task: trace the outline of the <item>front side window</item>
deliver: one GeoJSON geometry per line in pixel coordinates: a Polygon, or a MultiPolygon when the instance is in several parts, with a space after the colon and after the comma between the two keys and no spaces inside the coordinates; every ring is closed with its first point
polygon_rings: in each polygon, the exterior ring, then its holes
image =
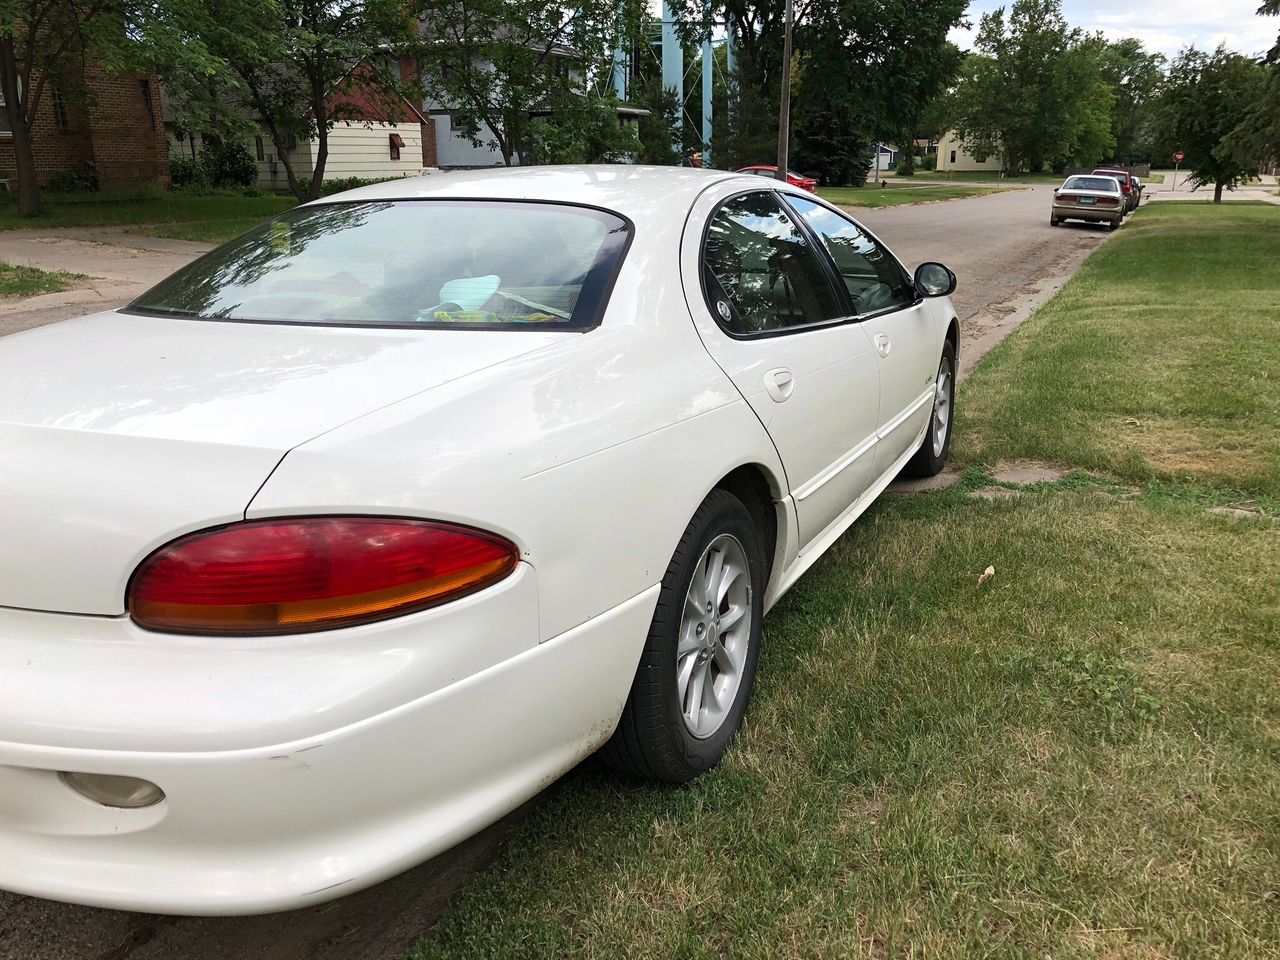
{"type": "Polygon", "coordinates": [[[864,315],[904,306],[914,302],[916,297],[912,281],[889,253],[848,219],[820,204],[799,197],[789,196],[788,201],[818,236],[832,258],[853,302],[857,314],[864,315]]]}
{"type": "Polygon", "coordinates": [[[586,208],[531,202],[411,200],[351,202],[301,207],[256,228],[198,260],[142,295],[127,310],[201,319],[360,326],[512,328],[534,325],[545,328],[584,329],[597,324],[628,237],[629,225],[617,215],[586,208]]]}
{"type": "Polygon", "coordinates": [[[842,318],[844,312],[817,253],[772,192],[756,192],[732,198],[720,207],[709,225],[703,249],[704,280],[714,314],[730,332],[748,336],[842,318]]]}

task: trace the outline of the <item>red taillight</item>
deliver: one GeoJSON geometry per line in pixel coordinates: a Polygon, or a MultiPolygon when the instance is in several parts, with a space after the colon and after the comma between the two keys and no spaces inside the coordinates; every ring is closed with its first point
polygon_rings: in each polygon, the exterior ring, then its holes
{"type": "Polygon", "coordinates": [[[1112,197],[1100,197],[1098,200],[1099,205],[1110,206],[1114,206],[1119,204],[1119,199],[1112,197]]]}
{"type": "Polygon", "coordinates": [[[189,535],[160,548],[143,562],[133,576],[128,593],[128,610],[140,627],[171,632],[254,635],[303,632],[371,622],[437,605],[489,586],[510,574],[518,561],[516,547],[500,537],[469,528],[429,521],[364,517],[311,517],[250,521],[189,535]]]}
{"type": "Polygon", "coordinates": [[[1121,183],[1121,189],[1123,194],[1129,194],[1131,191],[1131,186],[1127,183],[1121,183]]]}
{"type": "Polygon", "coordinates": [[[1064,194],[1057,197],[1060,201],[1069,203],[1076,202],[1077,198],[1076,196],[1068,194],[1064,194]]]}

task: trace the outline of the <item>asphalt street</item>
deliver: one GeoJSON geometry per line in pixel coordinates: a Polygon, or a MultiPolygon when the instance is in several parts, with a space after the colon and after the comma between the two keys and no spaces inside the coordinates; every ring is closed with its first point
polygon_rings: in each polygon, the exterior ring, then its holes
{"type": "MultiPolygon", "coordinates": [[[[0,892],[0,960],[211,960],[215,958],[282,960],[398,957],[440,914],[467,877],[491,862],[524,814],[520,812],[451,852],[377,887],[324,906],[272,917],[220,919],[165,918],[64,905],[0,892]]],[[[1104,228],[1079,224],[1049,227],[1050,186],[1039,186],[962,200],[852,211],[912,267],[925,260],[943,261],[957,273],[960,284],[954,299],[963,326],[962,369],[966,369],[1050,295],[1108,234],[1104,228]]],[[[29,304],[0,304],[0,335],[119,304],[205,249],[197,244],[157,243],[106,231],[0,233],[0,260],[81,272],[99,278],[92,287],[29,304]]]]}

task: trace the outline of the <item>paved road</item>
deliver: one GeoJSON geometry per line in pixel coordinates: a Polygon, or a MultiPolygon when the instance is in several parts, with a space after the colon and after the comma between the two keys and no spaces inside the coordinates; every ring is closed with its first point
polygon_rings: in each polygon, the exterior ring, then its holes
{"type": "MultiPolygon", "coordinates": [[[[440,913],[468,875],[492,860],[506,835],[520,822],[519,813],[448,854],[373,889],[324,906],[275,917],[212,920],[161,918],[68,906],[0,893],[0,960],[210,960],[230,957],[266,960],[326,960],[398,957],[440,913]]],[[[1104,229],[1078,224],[1054,229],[1048,226],[1050,188],[1040,187],[964,200],[855,212],[911,265],[934,258],[952,266],[961,281],[955,299],[964,329],[962,364],[969,369],[977,356],[1024,319],[1036,303],[1046,298],[1107,234],[1104,229]]],[[[109,276],[104,290],[119,292],[138,275],[155,280],[154,272],[171,270],[202,248],[192,244],[184,251],[167,244],[158,250],[119,246],[120,238],[100,251],[92,238],[80,237],[67,244],[0,234],[0,259],[41,265],[50,249],[75,258],[75,270],[109,276]],[[136,276],[127,270],[130,260],[138,269],[136,276]]],[[[94,294],[86,303],[46,305],[37,310],[10,309],[0,315],[0,333],[103,307],[111,298],[94,294]]]]}

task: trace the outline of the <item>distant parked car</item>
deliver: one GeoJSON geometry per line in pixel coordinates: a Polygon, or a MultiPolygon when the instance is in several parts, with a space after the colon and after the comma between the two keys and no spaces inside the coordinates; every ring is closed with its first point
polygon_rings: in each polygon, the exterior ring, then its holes
{"type": "Polygon", "coordinates": [[[1143,191],[1144,191],[1144,185],[1138,176],[1132,176],[1132,182],[1134,190],[1137,195],[1137,203],[1135,203],[1135,207],[1140,204],[1143,191]]]}
{"type": "MultiPolygon", "coordinates": [[[[791,185],[815,194],[819,182],[816,178],[804,176],[793,171],[787,171],[787,182],[791,185]]],[[[741,168],[736,172],[762,176],[776,179],[777,169],[776,165],[755,165],[741,168]]]]}
{"type": "Polygon", "coordinates": [[[1051,226],[1057,226],[1063,221],[1068,219],[1107,223],[1112,231],[1120,226],[1126,211],[1125,199],[1119,180],[1113,176],[1076,175],[1068,178],[1060,187],[1055,189],[1050,221],[1051,226]]]}
{"type": "Polygon", "coordinates": [[[1126,170],[1110,168],[1097,168],[1092,171],[1093,174],[1113,177],[1119,182],[1124,199],[1126,212],[1130,212],[1136,209],[1140,200],[1139,193],[1133,186],[1133,176],[1126,170]]]}

